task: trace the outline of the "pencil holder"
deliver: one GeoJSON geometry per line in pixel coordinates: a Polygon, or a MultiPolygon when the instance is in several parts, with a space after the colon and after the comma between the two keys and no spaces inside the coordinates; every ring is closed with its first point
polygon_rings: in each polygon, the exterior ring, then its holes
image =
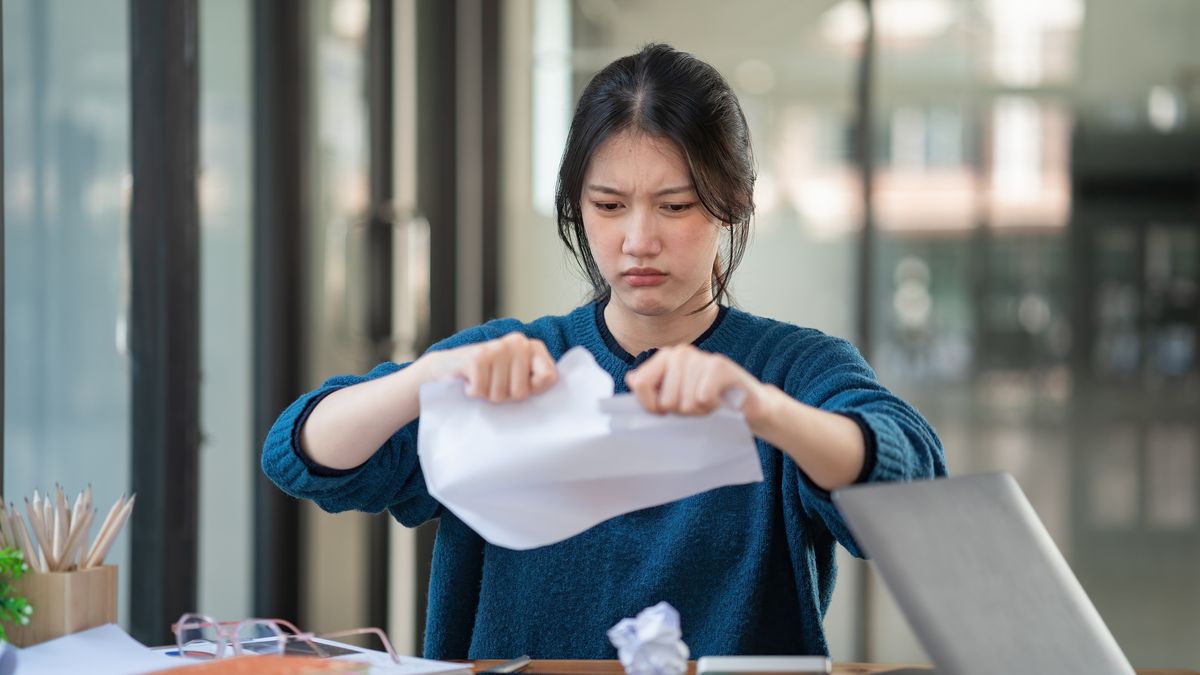
{"type": "Polygon", "coordinates": [[[29,624],[25,626],[5,624],[9,640],[14,645],[24,647],[40,643],[48,640],[117,621],[117,567],[113,564],[76,571],[39,573],[30,571],[12,583],[17,593],[26,598],[33,610],[29,624]]]}

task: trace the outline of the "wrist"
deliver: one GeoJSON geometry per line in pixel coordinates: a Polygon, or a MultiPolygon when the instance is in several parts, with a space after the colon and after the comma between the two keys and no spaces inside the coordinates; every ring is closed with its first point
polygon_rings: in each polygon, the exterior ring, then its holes
{"type": "Polygon", "coordinates": [[[423,384],[439,379],[440,364],[444,359],[446,353],[439,351],[433,351],[424,354],[409,364],[402,372],[408,373],[417,387],[423,384]]]}
{"type": "Polygon", "coordinates": [[[777,387],[771,384],[760,383],[758,392],[749,400],[749,404],[742,407],[748,425],[755,436],[766,439],[773,437],[773,432],[778,426],[778,421],[784,401],[787,396],[777,387]]]}

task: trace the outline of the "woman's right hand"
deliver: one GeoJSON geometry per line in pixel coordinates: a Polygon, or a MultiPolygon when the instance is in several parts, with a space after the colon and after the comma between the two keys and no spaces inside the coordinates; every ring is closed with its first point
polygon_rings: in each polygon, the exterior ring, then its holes
{"type": "Polygon", "coordinates": [[[549,389],[557,380],[556,365],[543,342],[518,333],[511,333],[498,339],[442,351],[427,352],[409,366],[387,376],[339,389],[320,401],[301,428],[300,443],[304,452],[316,463],[334,469],[349,469],[362,465],[399,429],[419,417],[419,388],[422,383],[452,377],[465,380],[467,395],[498,402],[522,400],[549,389]]]}
{"type": "Polygon", "coordinates": [[[519,332],[514,332],[497,339],[447,350],[427,353],[417,361],[425,368],[428,381],[453,377],[465,380],[465,394],[494,402],[519,401],[548,390],[557,380],[556,364],[542,341],[530,338],[519,332]]]}

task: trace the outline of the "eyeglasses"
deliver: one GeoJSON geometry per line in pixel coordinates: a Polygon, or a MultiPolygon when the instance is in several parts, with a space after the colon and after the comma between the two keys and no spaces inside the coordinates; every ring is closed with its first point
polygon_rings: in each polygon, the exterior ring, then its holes
{"type": "Polygon", "coordinates": [[[320,642],[335,638],[359,635],[375,635],[393,662],[399,664],[400,659],[384,632],[378,628],[370,627],[318,634],[303,632],[288,620],[254,618],[237,621],[218,621],[202,614],[186,613],[172,627],[180,654],[184,656],[215,659],[246,654],[301,654],[324,657],[362,652],[320,642]]]}

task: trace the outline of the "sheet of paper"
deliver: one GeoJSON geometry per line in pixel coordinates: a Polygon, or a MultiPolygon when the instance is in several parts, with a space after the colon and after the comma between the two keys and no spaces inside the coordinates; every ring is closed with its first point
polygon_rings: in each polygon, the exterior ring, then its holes
{"type": "Polygon", "coordinates": [[[425,479],[431,494],[490,543],[521,551],[556,543],[615,516],[691,496],[718,487],[762,481],[761,464],[752,435],[740,411],[724,407],[704,417],[660,416],[645,412],[631,395],[614,395],[613,381],[585,348],[577,347],[567,352],[558,363],[559,380],[550,391],[521,402],[495,404],[465,396],[462,381],[431,382],[421,387],[421,417],[418,446],[425,479]]]}
{"type": "Polygon", "coordinates": [[[17,655],[16,675],[77,675],[82,672],[91,675],[132,675],[159,671],[187,664],[179,659],[145,647],[113,623],[52,640],[20,650],[17,655]]]}

